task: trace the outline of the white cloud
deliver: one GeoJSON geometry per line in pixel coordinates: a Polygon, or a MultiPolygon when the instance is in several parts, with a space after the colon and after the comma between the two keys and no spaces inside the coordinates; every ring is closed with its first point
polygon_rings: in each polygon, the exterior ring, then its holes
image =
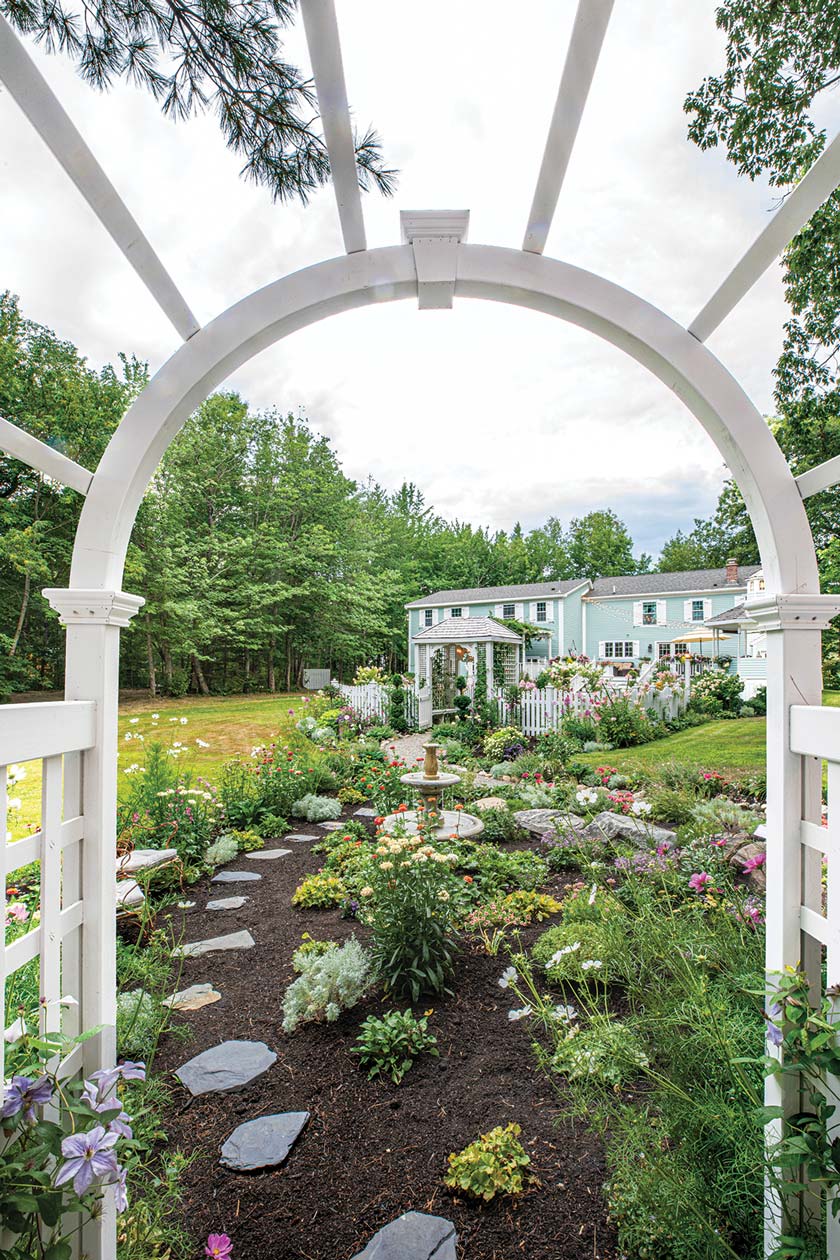
{"type": "MultiPolygon", "coordinates": [[[[672,393],[622,354],[581,331],[529,311],[461,301],[452,312],[419,312],[407,303],[353,312],[303,331],[259,356],[228,381],[256,405],[306,411],[310,421],[332,437],[349,475],[394,486],[410,477],[444,513],[499,528],[611,505],[632,524],[639,548],[655,549],[667,535],[712,507],[724,473],[720,455],[672,393]]],[[[546,251],[634,289],[682,321],[690,319],[760,227],[774,202],[766,186],[739,181],[720,153],[702,153],[686,141],[685,92],[721,65],[722,40],[713,23],[714,0],[617,5],[546,251]]],[[[422,17],[391,0],[338,0],[348,85],[358,125],[376,124],[401,175],[397,199],[364,198],[370,245],[396,243],[399,207],[465,206],[471,209],[470,240],[516,246],[521,241],[575,6],[530,0],[526,22],[498,0],[470,4],[428,0],[422,17]]],[[[86,89],[66,63],[35,50],[37,59],[203,323],[255,287],[342,250],[331,189],[318,192],[309,208],[273,205],[264,190],[243,183],[211,117],[175,127],[140,91],[119,87],[104,98],[86,89]]],[[[133,350],[157,368],[178,344],[166,321],[7,95],[0,94],[0,285],[20,293],[26,313],[75,341],[96,364],[133,350]]],[[[764,411],[772,407],[772,376],[786,312],[775,267],[710,342],[764,411]]],[[[289,55],[306,63],[302,33],[289,35],[289,55]]]]}

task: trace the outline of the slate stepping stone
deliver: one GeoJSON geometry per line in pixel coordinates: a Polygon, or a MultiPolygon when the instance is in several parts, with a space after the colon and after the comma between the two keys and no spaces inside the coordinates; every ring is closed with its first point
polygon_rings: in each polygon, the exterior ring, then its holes
{"type": "Polygon", "coordinates": [[[213,988],[211,983],[192,985],[182,991],[177,992],[164,1000],[163,1005],[175,1010],[186,1011],[191,1011],[200,1009],[207,1005],[213,1004],[221,999],[221,994],[213,988]]]}
{"type": "Polygon", "coordinates": [[[278,848],[274,849],[251,852],[246,855],[250,860],[275,860],[290,854],[293,850],[278,848]]]}
{"type": "Polygon", "coordinates": [[[302,833],[293,833],[285,836],[284,840],[295,843],[306,843],[314,841],[316,838],[315,836],[302,833]]]}
{"type": "Polygon", "coordinates": [[[225,911],[239,909],[251,899],[246,896],[243,895],[209,900],[206,906],[206,910],[211,911],[225,911]]]}
{"type": "Polygon", "coordinates": [[[243,930],[237,932],[189,944],[180,945],[173,953],[178,957],[199,957],[214,952],[236,951],[250,949],[255,946],[255,942],[249,931],[243,930]]]}
{"type": "Polygon", "coordinates": [[[235,1129],[222,1146],[220,1164],[234,1171],[246,1172],[282,1164],[285,1160],[309,1119],[310,1113],[304,1111],[277,1114],[263,1117],[243,1123],[235,1129]]]}
{"type": "Polygon", "coordinates": [[[194,1097],[211,1092],[226,1092],[241,1088],[263,1074],[276,1062],[277,1056],[262,1042],[234,1040],[224,1042],[197,1055],[176,1070],[175,1075],[194,1097]]]}
{"type": "Polygon", "coordinates": [[[373,818],[377,816],[376,811],[373,809],[365,807],[354,810],[354,815],[360,817],[366,817],[373,818]]]}
{"type": "Polygon", "coordinates": [[[263,877],[259,873],[244,871],[233,871],[225,870],[218,873],[212,877],[211,883],[222,883],[251,882],[259,880],[263,877]]]}
{"type": "Polygon", "coordinates": [[[404,1214],[388,1224],[375,1235],[363,1250],[355,1255],[351,1260],[457,1260],[457,1235],[453,1223],[442,1217],[411,1211],[404,1214]]]}
{"type": "Polygon", "coordinates": [[[325,830],[330,831],[341,829],[344,824],[338,820],[329,820],[318,823],[318,825],[325,830]]]}

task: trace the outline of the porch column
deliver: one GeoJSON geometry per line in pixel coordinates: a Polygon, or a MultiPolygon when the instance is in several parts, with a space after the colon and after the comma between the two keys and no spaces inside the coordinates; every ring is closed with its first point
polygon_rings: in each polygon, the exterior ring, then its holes
{"type": "Polygon", "coordinates": [[[495,685],[494,672],[494,662],[493,645],[492,641],[487,641],[485,645],[485,657],[487,681],[487,699],[492,700],[495,685]]]}
{"type": "MultiPolygon", "coordinates": [[[[747,614],[767,633],[767,675],[766,968],[769,986],[773,974],[800,963],[811,979],[814,997],[821,993],[820,945],[801,930],[800,905],[821,912],[821,855],[800,842],[802,819],[820,824],[822,787],[821,764],[817,758],[803,758],[790,751],[790,705],[822,705],[821,633],[840,609],[840,596],[816,595],[765,595],[747,603],[747,614]]],[[[765,1101],[768,1106],[782,1106],[788,1114],[799,1111],[799,1091],[796,1079],[771,1077],[766,1082],[765,1101]]],[[[769,1256],[781,1231],[782,1215],[779,1199],[769,1188],[765,1196],[765,1253],[769,1256]]],[[[768,1125],[768,1141],[773,1145],[781,1134],[781,1123],[768,1125]]],[[[840,977],[828,975],[828,986],[837,983],[840,977]]],[[[768,1045],[767,1053],[778,1054],[778,1049],[768,1045]]]]}
{"type": "MultiPolygon", "coordinates": [[[[64,878],[79,879],[84,907],[81,971],[82,978],[79,1019],[82,1031],[102,1025],[102,1030],[83,1045],[83,1074],[115,1064],[116,1052],[116,835],[119,657],[120,629],[126,626],[145,601],[141,597],[119,591],[47,589],[42,592],[67,629],[66,646],[65,699],[95,701],[95,745],[83,754],[81,811],[84,817],[84,835],[81,847],[81,871],[64,871],[64,878]]],[[[114,1260],[116,1253],[116,1216],[113,1191],[105,1193],[101,1217],[85,1226],[81,1250],[99,1260],[114,1260]]]]}

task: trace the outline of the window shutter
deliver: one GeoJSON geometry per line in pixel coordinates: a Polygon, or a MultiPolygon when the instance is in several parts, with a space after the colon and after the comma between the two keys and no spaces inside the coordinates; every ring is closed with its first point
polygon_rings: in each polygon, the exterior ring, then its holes
{"type": "Polygon", "coordinates": [[[637,658],[640,656],[640,641],[633,641],[633,656],[637,658]]]}
{"type": "Polygon", "coordinates": [[[495,604],[495,613],[494,615],[498,618],[502,618],[504,613],[504,604],[495,604]]]}
{"type": "Polygon", "coordinates": [[[704,599],[703,603],[704,605],[704,620],[707,620],[712,614],[712,603],[711,599],[704,599]]]}
{"type": "Polygon", "coordinates": [[[656,602],[657,625],[667,625],[667,602],[664,600],[660,600],[656,602]]]}
{"type": "Polygon", "coordinates": [[[441,614],[442,610],[435,608],[433,616],[433,624],[437,624],[441,619],[441,614]]]}
{"type": "Polygon", "coordinates": [[[683,620],[687,622],[692,622],[692,600],[684,600],[683,613],[683,620]]]}
{"type": "Polygon", "coordinates": [[[642,601],[636,601],[633,605],[633,626],[639,626],[643,624],[643,608],[642,601]]]}
{"type": "Polygon", "coordinates": [[[535,601],[529,603],[529,608],[528,619],[535,623],[537,615],[537,605],[535,601]]]}
{"type": "Polygon", "coordinates": [[[606,656],[605,647],[605,641],[599,641],[598,648],[598,654],[599,658],[603,658],[606,656]]]}
{"type": "Polygon", "coordinates": [[[515,605],[515,615],[516,619],[521,621],[525,619],[524,608],[524,604],[519,603],[515,605]]]}
{"type": "Polygon", "coordinates": [[[555,605],[553,600],[548,600],[546,603],[546,616],[548,621],[553,622],[555,618],[555,605]]]}

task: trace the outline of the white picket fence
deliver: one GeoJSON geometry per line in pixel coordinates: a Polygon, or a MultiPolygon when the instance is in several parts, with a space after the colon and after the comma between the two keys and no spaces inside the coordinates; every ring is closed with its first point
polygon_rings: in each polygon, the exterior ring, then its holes
{"type": "MultiPolygon", "coordinates": [[[[349,705],[365,720],[374,723],[384,725],[388,723],[389,713],[389,688],[375,682],[359,685],[337,684],[345,701],[349,705]]],[[[414,688],[404,687],[406,718],[411,729],[416,728],[418,717],[418,701],[414,688]]]]}
{"type": "MultiPolygon", "coordinates": [[[[535,690],[523,690],[514,706],[507,703],[503,689],[496,692],[496,700],[507,723],[519,726],[525,736],[535,736],[559,729],[564,717],[586,717],[596,710],[595,696],[582,688],[563,690],[548,687],[535,690]]],[[[614,694],[642,704],[644,708],[651,709],[663,720],[673,721],[684,712],[690,696],[690,680],[686,679],[684,684],[673,689],[669,686],[657,691],[647,683],[611,688],[608,679],[606,688],[614,694]]]]}

